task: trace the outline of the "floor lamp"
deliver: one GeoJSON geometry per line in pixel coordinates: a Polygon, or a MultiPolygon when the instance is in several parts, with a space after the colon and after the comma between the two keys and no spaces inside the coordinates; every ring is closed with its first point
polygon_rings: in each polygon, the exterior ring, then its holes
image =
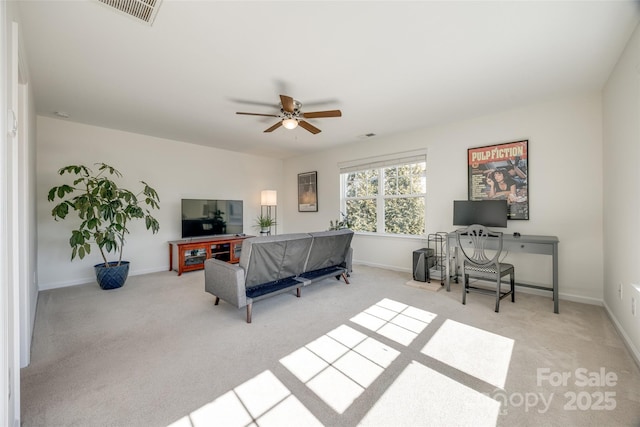
{"type": "MultiPolygon", "coordinates": [[[[261,214],[264,215],[266,210],[266,215],[274,220],[274,234],[277,234],[277,190],[262,190],[261,195],[261,214]],[[273,216],[272,213],[272,207],[273,209],[273,216]]],[[[271,232],[271,227],[269,230],[269,235],[271,232]]]]}

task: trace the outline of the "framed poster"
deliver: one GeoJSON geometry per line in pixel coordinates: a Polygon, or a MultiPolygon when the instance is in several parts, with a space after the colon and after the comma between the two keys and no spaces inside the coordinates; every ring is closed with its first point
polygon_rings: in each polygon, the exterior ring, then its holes
{"type": "Polygon", "coordinates": [[[508,219],[517,220],[529,220],[528,183],[528,140],[507,143],[473,148],[468,149],[467,161],[468,165],[468,200],[474,200],[503,199],[508,201],[508,219]]]}
{"type": "Polygon", "coordinates": [[[313,172],[307,172],[298,174],[298,212],[318,212],[317,187],[317,171],[313,172]]]}

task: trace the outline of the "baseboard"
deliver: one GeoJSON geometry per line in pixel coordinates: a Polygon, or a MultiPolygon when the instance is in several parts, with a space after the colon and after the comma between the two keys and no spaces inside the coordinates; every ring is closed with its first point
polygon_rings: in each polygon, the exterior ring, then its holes
{"type": "Polygon", "coordinates": [[[95,276],[91,277],[80,278],[72,280],[60,282],[55,282],[43,284],[41,283],[38,284],[38,290],[41,291],[49,290],[80,285],[86,284],[88,283],[95,282],[95,276]]]}
{"type": "Polygon", "coordinates": [[[605,311],[616,329],[621,336],[625,345],[631,354],[638,368],[640,368],[640,352],[634,344],[614,315],[605,301],[603,304],[605,311]]]}
{"type": "Polygon", "coordinates": [[[563,300],[575,302],[592,305],[603,306],[604,303],[602,299],[595,298],[569,294],[563,293],[559,293],[559,299],[563,300]]]}
{"type": "MultiPolygon", "coordinates": [[[[56,282],[43,284],[38,284],[38,290],[41,291],[49,290],[67,287],[82,285],[92,283],[96,283],[96,279],[94,275],[89,277],[77,278],[77,279],[60,282],[56,282]]],[[[135,276],[153,273],[168,271],[168,265],[161,267],[153,268],[136,270],[132,270],[129,272],[129,276],[135,276]]]]}
{"type": "MultiPolygon", "coordinates": [[[[603,302],[601,299],[576,295],[575,294],[559,293],[560,300],[563,300],[575,302],[592,305],[602,306],[603,302]]],[[[355,260],[353,262],[354,265],[362,265],[407,273],[412,274],[412,269],[400,268],[396,266],[366,262],[355,260]]],[[[517,286],[517,291],[519,292],[549,297],[551,296],[551,291],[548,291],[537,289],[520,286],[517,286]]]]}
{"type": "Polygon", "coordinates": [[[352,264],[355,265],[361,265],[378,268],[395,271],[404,272],[411,274],[412,274],[412,269],[402,268],[396,266],[367,262],[355,260],[353,260],[352,264]]]}
{"type": "MultiPolygon", "coordinates": [[[[141,270],[136,270],[130,273],[131,276],[136,276],[140,275],[147,274],[162,272],[169,272],[169,267],[167,264],[166,266],[159,268],[152,268],[141,270]]],[[[177,276],[177,272],[175,269],[176,274],[177,276]]]]}

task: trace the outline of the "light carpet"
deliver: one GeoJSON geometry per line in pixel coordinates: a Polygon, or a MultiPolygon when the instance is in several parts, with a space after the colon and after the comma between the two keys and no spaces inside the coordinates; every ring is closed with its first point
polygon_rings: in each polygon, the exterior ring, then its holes
{"type": "Polygon", "coordinates": [[[182,274],[167,272],[131,277],[120,290],[101,291],[96,283],[40,292],[30,365],[21,372],[22,426],[177,426],[341,426],[490,425],[627,426],[640,424],[640,372],[602,307],[560,301],[560,314],[554,314],[552,298],[517,292],[515,304],[503,299],[499,313],[494,313],[492,296],[470,294],[464,307],[460,301],[460,285],[452,284],[452,292],[434,292],[407,285],[410,274],[356,265],[349,285],[331,278],[304,288],[300,299],[292,291],[254,303],[252,324],[245,323],[245,311],[223,302],[214,307],[214,296],[204,292],[203,271],[182,274]]]}

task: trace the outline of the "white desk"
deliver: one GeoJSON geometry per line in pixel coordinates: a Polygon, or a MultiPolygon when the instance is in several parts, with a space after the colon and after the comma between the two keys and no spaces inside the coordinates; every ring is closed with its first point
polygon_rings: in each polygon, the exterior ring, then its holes
{"type": "MultiPolygon", "coordinates": [[[[559,241],[556,236],[523,235],[518,237],[508,234],[503,234],[503,251],[507,251],[517,253],[527,253],[548,255],[552,256],[553,270],[553,282],[551,287],[518,283],[515,285],[550,291],[553,293],[554,308],[554,313],[558,313],[558,245],[559,241]]],[[[452,232],[447,235],[446,267],[447,271],[445,282],[447,291],[450,291],[450,278],[452,274],[450,270],[451,260],[451,253],[454,252],[456,263],[453,274],[457,283],[458,279],[458,251],[456,233],[452,232]]],[[[462,246],[467,247],[467,243],[471,246],[471,242],[465,242],[461,239],[462,246]]]]}

